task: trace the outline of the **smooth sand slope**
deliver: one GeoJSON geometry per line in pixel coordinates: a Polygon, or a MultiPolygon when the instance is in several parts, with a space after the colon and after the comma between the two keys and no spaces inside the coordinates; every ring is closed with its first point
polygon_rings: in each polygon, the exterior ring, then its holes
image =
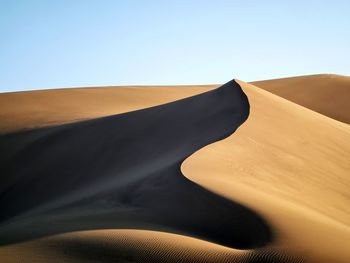
{"type": "Polygon", "coordinates": [[[302,254],[307,262],[348,262],[350,255],[349,247],[350,241],[350,176],[350,127],[346,124],[341,123],[309,110],[246,83],[240,82],[250,101],[251,109],[249,118],[235,134],[224,140],[206,147],[197,152],[186,160],[182,166],[183,173],[192,180],[217,193],[244,204],[258,212],[272,224],[278,237],[272,246],[279,247],[302,254]]]}
{"type": "Polygon", "coordinates": [[[252,82],[252,84],[277,95],[308,108],[334,119],[350,124],[350,105],[349,101],[350,95],[350,77],[331,74],[321,74],[319,75],[314,75],[285,78],[260,81],[252,82]]]}
{"type": "MultiPolygon", "coordinates": [[[[187,237],[158,232],[130,230],[100,230],[69,233],[0,247],[0,258],[5,262],[57,262],[79,262],[94,261],[115,262],[116,258],[121,262],[299,262],[346,262],[349,257],[346,246],[349,242],[349,202],[348,195],[349,183],[347,176],[349,169],[349,129],[347,125],[332,120],[245,83],[241,83],[251,104],[251,113],[247,121],[231,137],[203,148],[188,158],[182,165],[182,172],[191,180],[218,194],[214,199],[222,203],[221,195],[233,201],[222,211],[232,211],[232,204],[236,212],[243,208],[243,216],[267,223],[267,232],[272,231],[271,235],[262,235],[261,241],[268,241],[261,249],[247,250],[238,250],[187,237]],[[237,206],[238,202],[246,207],[237,206]]],[[[45,106],[36,112],[43,118],[32,118],[29,122],[22,124],[2,126],[4,131],[47,125],[52,118],[54,123],[72,121],[78,118],[73,113],[71,118],[69,112],[61,119],[54,116],[59,114],[59,104],[54,104],[50,115],[41,112],[45,106]]],[[[180,91],[172,98],[181,98],[212,89],[216,86],[197,87],[187,86],[185,94],[182,87],[172,89],[180,91]]],[[[23,118],[24,112],[11,107],[7,112],[3,120],[10,119],[23,118]]],[[[201,236],[188,229],[183,234],[189,234],[217,242],[211,237],[211,232],[203,231],[201,236]]],[[[134,99],[129,102],[132,110],[148,106],[141,100],[134,99]]],[[[79,105],[75,101],[63,100],[69,108],[79,110],[79,105]]],[[[205,217],[210,213],[217,212],[205,206],[201,218],[205,217]]],[[[180,206],[175,209],[174,220],[185,210],[180,206]]],[[[238,229],[237,225],[223,224],[223,230],[238,229]]],[[[103,103],[95,107],[91,112],[103,112],[103,103]]],[[[31,103],[46,100],[44,96],[30,96],[36,98],[31,103]]],[[[125,88],[124,104],[129,106],[127,89],[125,88]]],[[[143,98],[152,97],[152,92],[145,91],[143,98]]],[[[170,231],[179,233],[179,225],[175,224],[177,231],[172,226],[170,231]]],[[[90,115],[90,108],[84,108],[86,118],[90,115]]],[[[179,217],[188,221],[188,215],[179,217]]],[[[245,238],[251,232],[243,231],[245,238]]],[[[114,89],[108,88],[104,92],[110,91],[114,89]]],[[[59,94],[64,100],[64,93],[59,94]]],[[[178,198],[179,204],[184,199],[178,198]]],[[[39,215],[45,210],[38,210],[39,215]]],[[[121,112],[127,112],[121,107],[121,112]]],[[[160,99],[160,103],[167,102],[160,99]]]]}
{"type": "Polygon", "coordinates": [[[122,113],[149,107],[181,99],[211,90],[215,86],[191,86],[191,88],[175,86],[150,86],[146,87],[138,86],[122,87],[75,88],[71,89],[44,90],[23,92],[0,93],[0,134],[10,133],[15,131],[55,125],[70,122],[94,118],[122,113]]]}

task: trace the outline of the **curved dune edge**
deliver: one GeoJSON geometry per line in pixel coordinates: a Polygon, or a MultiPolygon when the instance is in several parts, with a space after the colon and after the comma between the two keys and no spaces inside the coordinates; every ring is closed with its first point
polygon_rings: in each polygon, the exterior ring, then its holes
{"type": "Polygon", "coordinates": [[[182,165],[183,174],[195,182],[212,191],[243,204],[258,212],[271,223],[277,234],[277,240],[270,247],[289,251],[303,256],[307,262],[348,262],[350,255],[348,248],[350,241],[350,205],[348,191],[350,187],[350,179],[347,175],[350,168],[350,127],[304,108],[244,82],[239,82],[250,102],[251,108],[249,119],[238,130],[235,134],[219,142],[204,147],[188,158],[182,165]]]}
{"type": "MultiPolygon", "coordinates": [[[[189,85],[187,86],[114,86],[83,88],[75,88],[18,92],[0,93],[0,134],[4,134],[24,130],[68,123],[128,112],[163,104],[202,93],[216,88],[221,85],[189,85]]],[[[350,121],[348,97],[350,90],[350,77],[330,74],[323,74],[251,82],[256,86],[277,95],[338,120],[349,123],[350,121]]]]}
{"type": "Polygon", "coordinates": [[[5,172],[2,180],[0,205],[2,210],[0,230],[0,244],[5,245],[47,235],[78,230],[116,228],[129,228],[152,229],[188,235],[231,247],[244,248],[260,247],[271,240],[271,232],[266,222],[255,213],[236,203],[211,193],[183,177],[180,171],[180,165],[185,158],[203,146],[226,137],[234,132],[247,118],[249,111],[249,104],[239,85],[233,80],[215,90],[171,103],[134,112],[81,122],[11,134],[0,137],[0,144],[4,151],[0,155],[2,168],[5,172]]]}

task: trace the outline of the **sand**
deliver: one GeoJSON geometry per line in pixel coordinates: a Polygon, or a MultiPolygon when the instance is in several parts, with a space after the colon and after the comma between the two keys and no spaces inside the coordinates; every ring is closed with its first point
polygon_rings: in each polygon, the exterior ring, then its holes
{"type": "Polygon", "coordinates": [[[303,255],[308,262],[347,262],[350,257],[349,245],[350,239],[350,180],[349,176],[350,166],[350,126],[331,119],[248,84],[240,82],[249,99],[251,107],[250,117],[235,134],[220,142],[205,147],[187,159],[182,166],[183,173],[190,179],[217,193],[244,204],[256,211],[273,224],[279,240],[274,244],[290,251],[296,251],[303,255]]]}
{"type": "Polygon", "coordinates": [[[277,95],[327,116],[342,122],[350,124],[350,105],[349,101],[350,93],[350,77],[332,74],[322,74],[318,75],[314,75],[293,77],[252,82],[252,84],[277,95]]]}
{"type": "MultiPolygon", "coordinates": [[[[159,222],[153,230],[157,231],[131,230],[95,230],[54,235],[20,243],[10,244],[0,247],[0,259],[5,262],[36,262],[77,262],[95,261],[115,262],[116,258],[121,262],[213,262],[346,262],[350,256],[347,250],[350,241],[349,222],[349,201],[348,190],[350,185],[348,177],[350,154],[350,130],[349,126],[305,108],[246,83],[239,82],[247,96],[251,107],[249,117],[238,130],[226,139],[209,145],[189,156],[181,166],[183,175],[201,186],[198,196],[210,196],[222,204],[228,201],[227,206],[223,211],[243,211],[244,218],[249,218],[263,222],[271,236],[267,235],[249,249],[239,249],[239,242],[223,241],[221,231],[216,229],[218,236],[213,238],[212,232],[187,230],[178,235],[159,232],[158,230],[176,233],[181,227],[161,228],[159,222]]],[[[91,111],[88,106],[78,118],[73,109],[79,112],[78,96],[71,100],[64,100],[69,110],[61,117],[59,103],[51,109],[46,105],[36,111],[41,118],[26,118],[23,110],[32,108],[33,104],[46,100],[51,91],[46,91],[47,95],[39,98],[29,91],[32,99],[27,102],[23,96],[21,108],[17,111],[9,106],[3,120],[20,118],[21,122],[9,122],[1,127],[3,133],[37,127],[44,127],[52,123],[56,125],[80,119],[87,119],[93,112],[97,112],[103,116],[103,102],[91,111]]],[[[142,99],[138,100],[132,96],[139,92],[128,93],[128,88],[123,88],[125,97],[122,101],[128,108],[110,105],[110,111],[104,115],[111,115],[115,106],[115,113],[144,108],[168,102],[161,97],[152,104],[144,103],[158,92],[158,87],[153,90],[145,90],[142,99]]],[[[217,213],[212,208],[218,205],[206,207],[200,217],[184,216],[183,203],[186,199],[176,198],[175,202],[182,204],[175,208],[172,218],[188,221],[194,219],[198,224],[211,213],[217,213]]],[[[166,93],[169,99],[178,99],[215,89],[216,85],[199,87],[169,87],[180,92],[173,95],[166,93]]],[[[239,227],[239,220],[232,225],[228,222],[220,225],[232,235],[239,227]]],[[[215,117],[211,121],[212,132],[216,130],[223,131],[213,121],[215,117]]],[[[243,232],[245,237],[251,233],[259,233],[259,229],[243,232]]],[[[86,95],[82,101],[90,101],[94,98],[86,95]]],[[[113,88],[107,88],[104,92],[109,95],[113,88]]],[[[217,115],[222,117],[225,107],[221,105],[222,112],[217,115]]],[[[75,124],[57,125],[61,132],[60,128],[75,124]]],[[[59,96],[64,99],[64,89],[59,96]]],[[[202,226],[212,224],[210,220],[202,226]]],[[[15,96],[21,93],[10,93],[15,96]]],[[[97,120],[92,120],[95,126],[97,120]]],[[[188,205],[196,204],[191,201],[188,205]]]]}
{"type": "Polygon", "coordinates": [[[0,244],[7,244],[53,234],[87,229],[128,228],[159,230],[192,236],[234,248],[258,248],[271,240],[270,230],[263,219],[248,209],[214,194],[187,180],[180,172],[180,166],[184,159],[205,145],[222,139],[233,133],[248,117],[249,105],[246,97],[239,86],[234,80],[217,89],[178,101],[142,110],[79,122],[0,136],[0,167],[3,172],[0,188],[0,205],[2,212],[0,216],[0,244]]]}
{"type": "MultiPolygon", "coordinates": [[[[21,130],[0,137],[0,166],[4,173],[1,179],[0,194],[0,205],[2,212],[0,216],[0,244],[6,246],[56,234],[80,230],[95,229],[144,229],[168,232],[194,237],[236,249],[248,249],[262,247],[272,239],[271,230],[263,218],[247,208],[211,192],[186,179],[181,173],[180,166],[184,159],[207,144],[223,139],[233,133],[248,117],[249,107],[247,98],[236,81],[231,81],[217,89],[170,103],[136,111],[83,121],[29,130],[21,130]]],[[[245,252],[243,259],[262,256],[255,253],[245,252]]]]}
{"type": "Polygon", "coordinates": [[[129,86],[86,88],[60,89],[2,93],[0,95],[0,134],[4,134],[17,131],[66,123],[122,113],[149,107],[177,100],[198,94],[212,89],[218,86],[203,86],[197,85],[189,88],[176,86],[129,86]]]}
{"type": "Polygon", "coordinates": [[[218,245],[198,239],[194,239],[186,236],[167,233],[141,230],[96,230],[92,231],[74,232],[66,234],[58,235],[18,244],[2,247],[0,251],[1,259],[5,262],[37,262],[42,263],[50,261],[55,263],[68,262],[158,262],[203,262],[207,263],[218,262],[230,263],[234,262],[245,263],[255,263],[259,262],[272,263],[278,262],[299,263],[303,261],[288,254],[288,252],[280,253],[268,250],[238,250],[218,245]]]}

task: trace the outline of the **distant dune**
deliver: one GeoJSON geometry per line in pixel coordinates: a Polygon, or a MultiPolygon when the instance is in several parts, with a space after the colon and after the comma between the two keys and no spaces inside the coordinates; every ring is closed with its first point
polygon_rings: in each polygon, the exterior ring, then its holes
{"type": "Polygon", "coordinates": [[[331,74],[321,74],[319,75],[314,75],[285,78],[260,81],[252,82],[252,84],[289,100],[327,116],[340,121],[350,124],[350,105],[349,101],[350,93],[350,77],[331,74]]]}
{"type": "MultiPolygon", "coordinates": [[[[348,246],[350,242],[350,177],[350,126],[327,117],[249,84],[239,81],[233,81],[218,89],[218,85],[196,86],[98,88],[38,91],[0,94],[2,111],[0,118],[0,166],[3,174],[0,178],[0,219],[0,262],[221,262],[283,262],[287,263],[308,262],[312,263],[333,262],[346,263],[350,257],[348,246]],[[248,107],[245,94],[249,100],[250,114],[246,121],[248,107]]],[[[312,103],[318,104],[318,96],[312,103]]]]}
{"type": "Polygon", "coordinates": [[[214,86],[192,86],[190,88],[175,86],[126,86],[122,87],[75,88],[71,89],[42,90],[34,91],[20,92],[0,93],[0,134],[3,134],[20,130],[24,130],[55,125],[64,123],[89,119],[132,111],[174,101],[211,90],[214,86]]]}

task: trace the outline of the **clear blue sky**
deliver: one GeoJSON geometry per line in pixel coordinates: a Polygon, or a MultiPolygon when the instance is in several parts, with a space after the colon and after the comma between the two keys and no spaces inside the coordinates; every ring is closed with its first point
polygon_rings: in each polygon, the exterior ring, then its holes
{"type": "Polygon", "coordinates": [[[237,78],[247,81],[317,73],[333,73],[350,75],[350,1],[255,1],[185,0],[181,1],[125,0],[106,1],[72,0],[47,1],[33,0],[0,0],[0,92],[9,91],[66,87],[107,85],[198,84],[223,83],[233,78],[237,78]]]}

